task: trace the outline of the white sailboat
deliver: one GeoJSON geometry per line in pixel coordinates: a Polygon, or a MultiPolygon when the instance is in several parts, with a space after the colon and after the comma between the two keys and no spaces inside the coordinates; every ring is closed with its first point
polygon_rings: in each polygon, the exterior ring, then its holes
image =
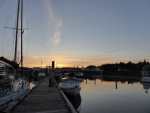
{"type": "Polygon", "coordinates": [[[18,0],[17,17],[17,21],[16,28],[13,28],[16,30],[15,47],[14,59],[15,60],[11,61],[3,57],[0,57],[0,111],[5,106],[11,101],[17,100],[21,96],[26,92],[29,90],[29,83],[26,78],[27,77],[23,76],[23,69],[22,71],[23,65],[23,58],[22,51],[23,51],[22,47],[23,29],[22,23],[23,17],[23,0],[18,0]],[[17,73],[19,68],[19,63],[18,65],[16,61],[17,53],[18,31],[21,31],[21,69],[21,74],[17,73]],[[19,11],[21,14],[21,29],[19,29],[19,11]]]}

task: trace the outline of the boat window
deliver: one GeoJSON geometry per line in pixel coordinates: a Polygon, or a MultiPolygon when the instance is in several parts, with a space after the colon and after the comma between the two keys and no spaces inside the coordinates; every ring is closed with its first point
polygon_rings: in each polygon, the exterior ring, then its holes
{"type": "Polygon", "coordinates": [[[69,83],[72,84],[77,82],[74,80],[64,80],[63,83],[69,83]]]}

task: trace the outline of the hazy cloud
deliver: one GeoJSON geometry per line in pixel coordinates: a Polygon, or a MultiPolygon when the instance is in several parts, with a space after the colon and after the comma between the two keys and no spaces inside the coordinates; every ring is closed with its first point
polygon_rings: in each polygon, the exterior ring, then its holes
{"type": "Polygon", "coordinates": [[[49,20],[48,20],[50,25],[52,26],[52,34],[50,35],[48,43],[47,43],[49,46],[52,45],[56,46],[61,40],[61,28],[63,24],[62,20],[61,19],[56,17],[54,14],[54,12],[50,3],[51,2],[47,0],[43,0],[44,5],[48,13],[48,16],[49,20]]]}

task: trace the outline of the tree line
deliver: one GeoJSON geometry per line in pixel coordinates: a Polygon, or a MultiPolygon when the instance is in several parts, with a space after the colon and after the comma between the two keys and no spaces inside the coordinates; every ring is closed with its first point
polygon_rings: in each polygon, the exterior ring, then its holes
{"type": "Polygon", "coordinates": [[[102,70],[119,71],[117,70],[142,70],[142,68],[146,65],[150,65],[150,63],[145,60],[142,62],[141,61],[137,63],[134,63],[130,61],[127,63],[122,62],[118,63],[110,64],[103,64],[100,66],[90,65],[86,67],[87,69],[92,70],[96,68],[98,68],[102,70]]]}

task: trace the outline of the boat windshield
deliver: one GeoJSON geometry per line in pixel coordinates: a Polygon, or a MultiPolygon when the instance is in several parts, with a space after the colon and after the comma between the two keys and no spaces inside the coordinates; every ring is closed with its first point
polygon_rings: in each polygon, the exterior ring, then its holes
{"type": "Polygon", "coordinates": [[[67,80],[63,80],[62,83],[68,83],[73,84],[79,82],[77,80],[73,79],[65,79],[67,80]]]}

